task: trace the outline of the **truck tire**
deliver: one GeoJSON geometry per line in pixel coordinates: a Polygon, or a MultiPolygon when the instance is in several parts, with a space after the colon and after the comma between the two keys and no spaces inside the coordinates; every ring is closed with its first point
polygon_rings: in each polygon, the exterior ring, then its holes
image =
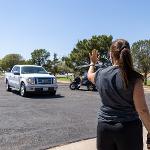
{"type": "Polygon", "coordinates": [[[9,93],[11,90],[8,80],[6,80],[6,89],[9,93]]]}
{"type": "Polygon", "coordinates": [[[20,88],[20,95],[23,97],[25,97],[27,94],[25,85],[22,81],[20,88]]]}
{"type": "Polygon", "coordinates": [[[50,91],[50,95],[53,96],[57,95],[56,94],[56,91],[54,90],[55,91],[50,91]]]}

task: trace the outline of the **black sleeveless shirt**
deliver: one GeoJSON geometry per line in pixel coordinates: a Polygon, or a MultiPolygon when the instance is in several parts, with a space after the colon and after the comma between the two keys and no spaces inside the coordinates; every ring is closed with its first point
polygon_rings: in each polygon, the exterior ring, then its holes
{"type": "Polygon", "coordinates": [[[132,121],[138,119],[139,119],[139,117],[135,109],[134,103],[133,100],[133,93],[135,82],[136,82],[138,78],[142,78],[142,75],[138,73],[135,71],[132,72],[130,76],[129,84],[128,88],[126,88],[124,87],[124,83],[121,74],[121,72],[118,66],[112,66],[107,68],[102,70],[102,69],[97,70],[96,74],[95,75],[95,83],[101,98],[100,106],[98,114],[98,117],[99,121],[110,122],[125,122],[132,121]]]}

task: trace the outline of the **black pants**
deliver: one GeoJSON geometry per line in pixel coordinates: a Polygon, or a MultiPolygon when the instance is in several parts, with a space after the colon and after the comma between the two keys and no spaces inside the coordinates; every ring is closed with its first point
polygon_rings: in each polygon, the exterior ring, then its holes
{"type": "Polygon", "coordinates": [[[98,122],[97,131],[97,150],[143,150],[143,135],[142,124],[140,120],[137,120],[135,121],[123,123],[114,123],[98,122]]]}

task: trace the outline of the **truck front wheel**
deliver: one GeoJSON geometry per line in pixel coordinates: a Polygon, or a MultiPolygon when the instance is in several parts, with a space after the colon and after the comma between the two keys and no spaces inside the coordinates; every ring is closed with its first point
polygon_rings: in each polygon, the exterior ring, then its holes
{"type": "Polygon", "coordinates": [[[10,92],[11,90],[8,80],[6,80],[6,90],[10,92]]]}
{"type": "Polygon", "coordinates": [[[51,96],[55,96],[56,95],[56,91],[54,90],[55,91],[51,91],[50,94],[51,96]]]}
{"type": "Polygon", "coordinates": [[[20,88],[20,95],[23,97],[25,97],[27,94],[25,85],[22,81],[20,88]]]}

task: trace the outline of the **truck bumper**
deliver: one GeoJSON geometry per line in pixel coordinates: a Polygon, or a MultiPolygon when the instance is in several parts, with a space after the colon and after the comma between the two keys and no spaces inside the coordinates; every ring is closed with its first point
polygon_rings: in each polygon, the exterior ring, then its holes
{"type": "Polygon", "coordinates": [[[29,92],[45,92],[56,91],[58,87],[57,85],[45,86],[47,85],[41,86],[42,85],[39,86],[29,85],[27,86],[26,87],[26,91],[29,92]]]}

